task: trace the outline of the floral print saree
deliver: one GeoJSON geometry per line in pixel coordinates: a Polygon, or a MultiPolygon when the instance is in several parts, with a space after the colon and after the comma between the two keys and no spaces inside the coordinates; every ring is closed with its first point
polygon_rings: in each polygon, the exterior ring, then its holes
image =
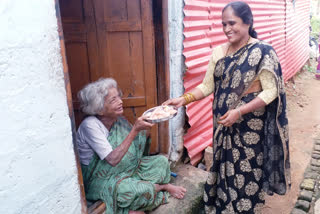
{"type": "Polygon", "coordinates": [[[205,187],[204,200],[206,213],[224,213],[228,214],[237,213],[259,213],[264,203],[264,194],[285,194],[290,184],[290,176],[288,128],[288,121],[286,115],[286,101],[281,69],[278,58],[273,48],[263,41],[248,44],[233,55],[227,56],[219,60],[216,64],[214,75],[215,86],[213,108],[214,134],[213,141],[214,155],[213,165],[210,171],[205,187]],[[278,90],[278,97],[271,103],[265,107],[246,114],[230,127],[225,127],[218,125],[217,120],[229,110],[236,108],[249,102],[258,96],[259,92],[245,94],[262,70],[270,71],[276,79],[278,90]]]}

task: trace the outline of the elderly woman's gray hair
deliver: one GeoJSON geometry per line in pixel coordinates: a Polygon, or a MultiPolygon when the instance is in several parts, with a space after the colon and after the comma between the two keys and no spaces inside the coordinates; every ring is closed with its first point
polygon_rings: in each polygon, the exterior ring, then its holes
{"type": "Polygon", "coordinates": [[[102,78],[85,86],[83,89],[78,92],[78,98],[80,102],[80,105],[81,109],[85,114],[90,115],[96,115],[103,109],[105,98],[108,94],[110,88],[115,88],[119,90],[117,86],[117,82],[112,78],[102,78]]]}

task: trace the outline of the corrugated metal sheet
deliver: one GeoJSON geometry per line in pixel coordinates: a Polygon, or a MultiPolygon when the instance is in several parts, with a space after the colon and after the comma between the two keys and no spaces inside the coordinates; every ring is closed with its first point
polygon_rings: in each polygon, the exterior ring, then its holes
{"type": "Polygon", "coordinates": [[[305,63],[309,57],[309,36],[310,14],[310,1],[306,0],[301,1],[295,1],[295,6],[291,1],[287,3],[286,12],[286,51],[284,69],[284,76],[286,80],[292,77],[305,63]]]}
{"type": "MultiPolygon", "coordinates": [[[[306,0],[300,1],[296,1],[295,10],[291,1],[278,0],[260,1],[247,1],[252,9],[254,17],[254,26],[258,33],[259,38],[272,44],[278,55],[282,66],[284,75],[286,80],[296,73],[308,59],[308,39],[309,13],[310,1],[306,0]]],[[[224,6],[231,1],[223,0],[184,0],[185,4],[184,11],[184,48],[183,53],[187,70],[184,80],[184,85],[186,93],[200,83],[204,77],[208,63],[209,58],[214,47],[227,41],[222,29],[221,18],[221,12],[224,6]]],[[[213,98],[212,95],[203,100],[187,105],[187,113],[191,127],[188,132],[184,137],[184,145],[187,149],[193,166],[201,160],[203,150],[212,144],[212,102],[213,98]]]]}

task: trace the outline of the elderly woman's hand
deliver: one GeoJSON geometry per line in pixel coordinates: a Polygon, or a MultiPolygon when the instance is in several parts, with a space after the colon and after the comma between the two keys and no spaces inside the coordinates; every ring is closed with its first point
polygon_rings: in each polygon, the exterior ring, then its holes
{"type": "Polygon", "coordinates": [[[145,122],[146,116],[142,116],[140,117],[136,120],[134,125],[133,128],[135,131],[139,132],[143,130],[148,130],[155,124],[150,123],[146,121],[145,122]]]}
{"type": "Polygon", "coordinates": [[[176,107],[177,108],[178,108],[184,105],[186,101],[185,100],[183,97],[180,97],[176,98],[170,99],[166,101],[161,105],[171,105],[176,107]]]}

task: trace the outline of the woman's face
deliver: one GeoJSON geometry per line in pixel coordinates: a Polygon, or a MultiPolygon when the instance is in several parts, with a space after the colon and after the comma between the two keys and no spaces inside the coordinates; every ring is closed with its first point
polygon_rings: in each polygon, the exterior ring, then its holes
{"type": "Polygon", "coordinates": [[[105,99],[103,110],[101,111],[100,115],[107,117],[113,118],[117,118],[119,116],[123,114],[123,102],[119,93],[117,89],[115,88],[110,88],[108,94],[105,99]]]}
{"type": "Polygon", "coordinates": [[[222,20],[223,30],[228,39],[230,43],[236,43],[240,42],[245,39],[246,40],[248,39],[249,33],[249,24],[247,24],[243,23],[242,19],[234,14],[232,7],[229,7],[225,9],[225,10],[222,14],[222,20]]]}

